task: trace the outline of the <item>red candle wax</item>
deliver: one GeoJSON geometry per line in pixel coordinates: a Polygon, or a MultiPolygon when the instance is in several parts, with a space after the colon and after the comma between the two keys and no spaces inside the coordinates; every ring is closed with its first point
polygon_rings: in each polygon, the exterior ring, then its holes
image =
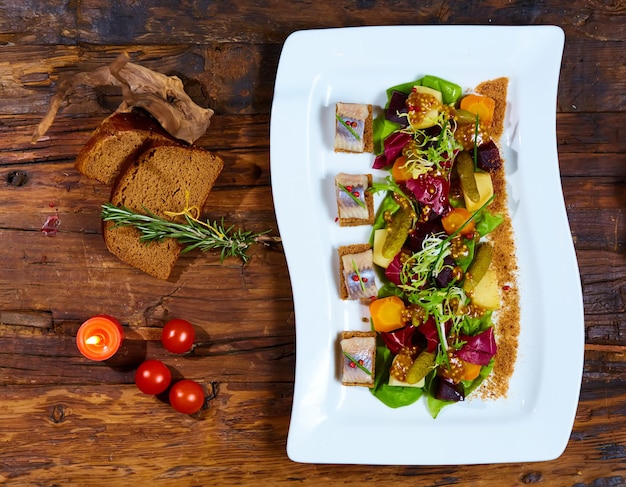
{"type": "Polygon", "coordinates": [[[99,315],[91,318],[84,322],[79,329],[76,338],[77,347],[84,356],[95,361],[101,361],[111,358],[118,351],[123,339],[123,329],[119,321],[110,316],[104,315],[99,315]]]}

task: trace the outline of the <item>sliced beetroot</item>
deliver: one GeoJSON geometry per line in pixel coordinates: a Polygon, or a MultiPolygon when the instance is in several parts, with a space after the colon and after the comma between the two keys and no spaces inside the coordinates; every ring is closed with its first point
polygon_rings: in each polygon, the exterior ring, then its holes
{"type": "Polygon", "coordinates": [[[410,235],[408,241],[408,245],[411,250],[418,252],[423,249],[423,243],[424,239],[435,234],[444,232],[444,230],[440,219],[435,219],[431,220],[418,222],[414,230],[410,235]]]}
{"type": "Polygon", "coordinates": [[[499,149],[492,139],[487,142],[479,146],[477,152],[477,166],[484,171],[490,172],[499,169],[502,165],[499,149]]]}
{"type": "Polygon", "coordinates": [[[435,393],[434,398],[445,401],[451,401],[455,402],[464,401],[465,397],[464,392],[462,385],[453,383],[440,377],[437,377],[437,381],[435,389],[435,393]]]}
{"type": "Polygon", "coordinates": [[[478,335],[472,336],[459,335],[459,339],[466,343],[456,353],[458,357],[467,362],[484,366],[488,365],[497,352],[497,347],[492,326],[478,335]]]}
{"type": "Polygon", "coordinates": [[[449,193],[449,181],[443,177],[436,177],[429,174],[423,174],[415,179],[411,179],[406,182],[406,186],[414,195],[418,202],[429,207],[432,212],[436,215],[443,215],[449,208],[448,191],[449,193]]]}
{"type": "Polygon", "coordinates": [[[376,169],[382,169],[392,165],[398,157],[402,154],[402,150],[406,144],[412,137],[411,135],[403,132],[394,132],[385,139],[383,143],[384,147],[384,152],[376,157],[373,166],[376,169]]]}
{"type": "Polygon", "coordinates": [[[445,256],[443,263],[443,267],[437,276],[434,277],[434,283],[438,288],[443,289],[449,286],[453,282],[454,278],[454,268],[456,264],[454,260],[451,256],[445,256]]]}
{"type": "Polygon", "coordinates": [[[408,118],[405,116],[400,115],[409,112],[406,106],[406,102],[408,95],[399,91],[394,90],[391,95],[385,115],[387,120],[397,123],[403,126],[408,125],[408,118]]]}

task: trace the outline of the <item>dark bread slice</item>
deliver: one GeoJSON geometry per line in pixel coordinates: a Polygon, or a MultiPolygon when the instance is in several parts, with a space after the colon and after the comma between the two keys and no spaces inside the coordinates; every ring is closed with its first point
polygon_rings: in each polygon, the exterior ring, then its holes
{"type": "MultiPolygon", "coordinates": [[[[174,220],[165,212],[180,212],[188,205],[202,209],[215,182],[223,167],[223,161],[213,154],[199,147],[174,144],[161,145],[151,141],[140,149],[140,153],[131,155],[127,162],[127,167],[116,181],[111,194],[111,203],[117,206],[124,206],[134,211],[143,213],[147,210],[163,218],[174,220]],[[187,191],[190,199],[186,200],[187,191]]],[[[168,279],[181,251],[181,245],[174,239],[165,239],[147,244],[140,241],[140,232],[132,227],[114,227],[113,222],[106,222],[103,231],[104,240],[109,250],[121,260],[159,279],[168,279]]]]}
{"type": "Polygon", "coordinates": [[[77,170],[86,176],[97,180],[108,185],[113,185],[128,157],[135,152],[144,144],[149,141],[164,143],[182,143],[170,135],[148,114],[140,110],[124,113],[115,113],[105,119],[94,132],[91,138],[79,153],[75,161],[75,166],[77,170]]]}

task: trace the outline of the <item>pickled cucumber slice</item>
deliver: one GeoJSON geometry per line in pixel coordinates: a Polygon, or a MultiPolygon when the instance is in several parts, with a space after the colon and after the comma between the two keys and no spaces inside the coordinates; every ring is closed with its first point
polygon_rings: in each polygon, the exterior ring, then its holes
{"type": "Polygon", "coordinates": [[[413,210],[409,207],[401,206],[393,216],[387,227],[387,233],[382,250],[382,256],[386,258],[393,258],[401,250],[409,232],[413,226],[414,214],[413,210]]]}
{"type": "Polygon", "coordinates": [[[435,364],[435,354],[428,352],[422,352],[414,361],[407,372],[406,378],[406,382],[410,384],[415,384],[422,380],[432,369],[435,364]]]}
{"type": "Polygon", "coordinates": [[[475,256],[466,273],[463,289],[466,292],[472,291],[477,284],[479,283],[487,271],[491,263],[493,256],[493,247],[490,243],[484,242],[477,248],[475,256]]]}
{"type": "Polygon", "coordinates": [[[471,156],[468,152],[462,151],[464,152],[459,153],[456,159],[456,164],[462,191],[472,201],[477,203],[480,199],[480,195],[475,177],[473,160],[471,156]]]}

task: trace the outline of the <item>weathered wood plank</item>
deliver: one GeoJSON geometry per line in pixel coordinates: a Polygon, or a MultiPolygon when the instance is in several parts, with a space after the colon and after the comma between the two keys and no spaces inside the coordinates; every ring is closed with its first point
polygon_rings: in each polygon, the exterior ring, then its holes
{"type": "Polygon", "coordinates": [[[206,38],[259,43],[282,42],[288,33],[303,28],[321,28],[338,26],[412,24],[419,25],[440,24],[466,24],[521,25],[538,23],[563,25],[570,35],[602,40],[623,40],[623,28],[624,10],[618,6],[599,2],[588,4],[573,2],[559,2],[561,7],[515,1],[504,6],[498,2],[489,2],[481,6],[482,18],[477,20],[473,6],[451,1],[425,1],[418,5],[409,1],[389,1],[373,3],[346,1],[337,2],[330,5],[307,3],[305,8],[299,3],[284,3],[275,0],[261,3],[237,2],[227,4],[194,2],[181,5],[183,13],[166,2],[161,2],[151,11],[147,11],[141,2],[126,5],[120,9],[89,0],[79,5],[78,38],[84,42],[131,43],[138,37],[142,42],[170,42],[175,40],[200,43],[206,38]]]}
{"type": "Polygon", "coordinates": [[[48,2],[44,5],[37,1],[26,0],[19,3],[5,2],[0,6],[0,43],[56,44],[90,43],[101,44],[131,44],[138,41],[149,44],[170,43],[202,44],[208,39],[227,41],[262,43],[281,43],[290,32],[300,29],[345,26],[409,24],[421,25],[438,24],[484,24],[501,25],[554,24],[563,26],[571,38],[623,41],[624,10],[619,3],[554,1],[549,7],[540,3],[531,4],[519,0],[503,5],[498,2],[486,2],[481,5],[481,17],[477,20],[475,8],[452,1],[430,0],[416,5],[409,1],[387,1],[374,3],[343,1],[329,5],[286,3],[275,0],[261,3],[239,2],[189,2],[174,6],[166,1],[150,2],[150,9],[144,1],[121,4],[102,4],[92,0],[77,3],[58,1],[48,2]]]}
{"type": "MultiPolygon", "coordinates": [[[[370,481],[386,487],[413,481],[428,485],[451,484],[462,486],[523,485],[539,482],[543,485],[589,485],[611,479],[614,485],[626,479],[622,446],[626,440],[626,383],[615,382],[610,389],[600,380],[585,380],[572,437],[563,456],[556,462],[456,467],[421,467],[316,465],[311,475],[311,466],[290,462],[284,453],[292,389],[290,384],[221,383],[218,387],[217,397],[209,402],[209,408],[194,417],[181,416],[159,399],[141,394],[133,385],[69,385],[65,387],[30,386],[5,386],[0,428],[12,447],[3,451],[0,473],[4,480],[22,484],[67,484],[96,485],[105,477],[109,483],[157,481],[193,485],[237,485],[270,481],[274,485],[319,485],[320,480],[329,485],[360,484],[370,481]],[[21,425],[24,421],[37,427],[37,443],[22,432],[21,425]],[[240,460],[252,452],[255,458],[254,465],[240,460]],[[62,449],[48,448],[56,444],[64,445],[62,449]],[[176,466],[167,459],[178,457],[176,466]]],[[[210,388],[210,377],[200,381],[210,388]]]]}
{"type": "MultiPolygon", "coordinates": [[[[0,82],[3,88],[0,94],[0,113],[9,114],[44,113],[59,78],[108,64],[123,50],[129,50],[134,61],[164,73],[178,75],[185,83],[187,91],[198,104],[211,107],[219,113],[269,113],[274,82],[281,45],[223,44],[214,42],[201,46],[178,45],[162,46],[132,44],[124,47],[26,46],[1,46],[4,63],[0,64],[0,82]]],[[[623,111],[626,106],[626,72],[624,67],[613,63],[624,51],[624,42],[600,42],[595,46],[586,41],[571,41],[563,58],[559,87],[558,106],[560,112],[610,112],[623,111]]],[[[110,113],[120,102],[119,91],[100,88],[95,90],[83,87],[70,96],[65,112],[79,114],[110,113]]]]}
{"type": "MultiPolygon", "coordinates": [[[[281,46],[227,45],[213,43],[206,46],[172,45],[140,45],[134,44],[118,47],[78,46],[0,46],[3,61],[0,66],[0,114],[44,114],[60,78],[70,77],[81,71],[89,71],[109,64],[124,50],[131,55],[131,61],[168,75],[176,75],[181,79],[190,97],[199,105],[212,108],[218,113],[252,114],[269,112],[277,64],[281,46]]],[[[84,115],[111,113],[121,102],[120,89],[80,86],[70,96],[61,112],[84,115]]]]}

